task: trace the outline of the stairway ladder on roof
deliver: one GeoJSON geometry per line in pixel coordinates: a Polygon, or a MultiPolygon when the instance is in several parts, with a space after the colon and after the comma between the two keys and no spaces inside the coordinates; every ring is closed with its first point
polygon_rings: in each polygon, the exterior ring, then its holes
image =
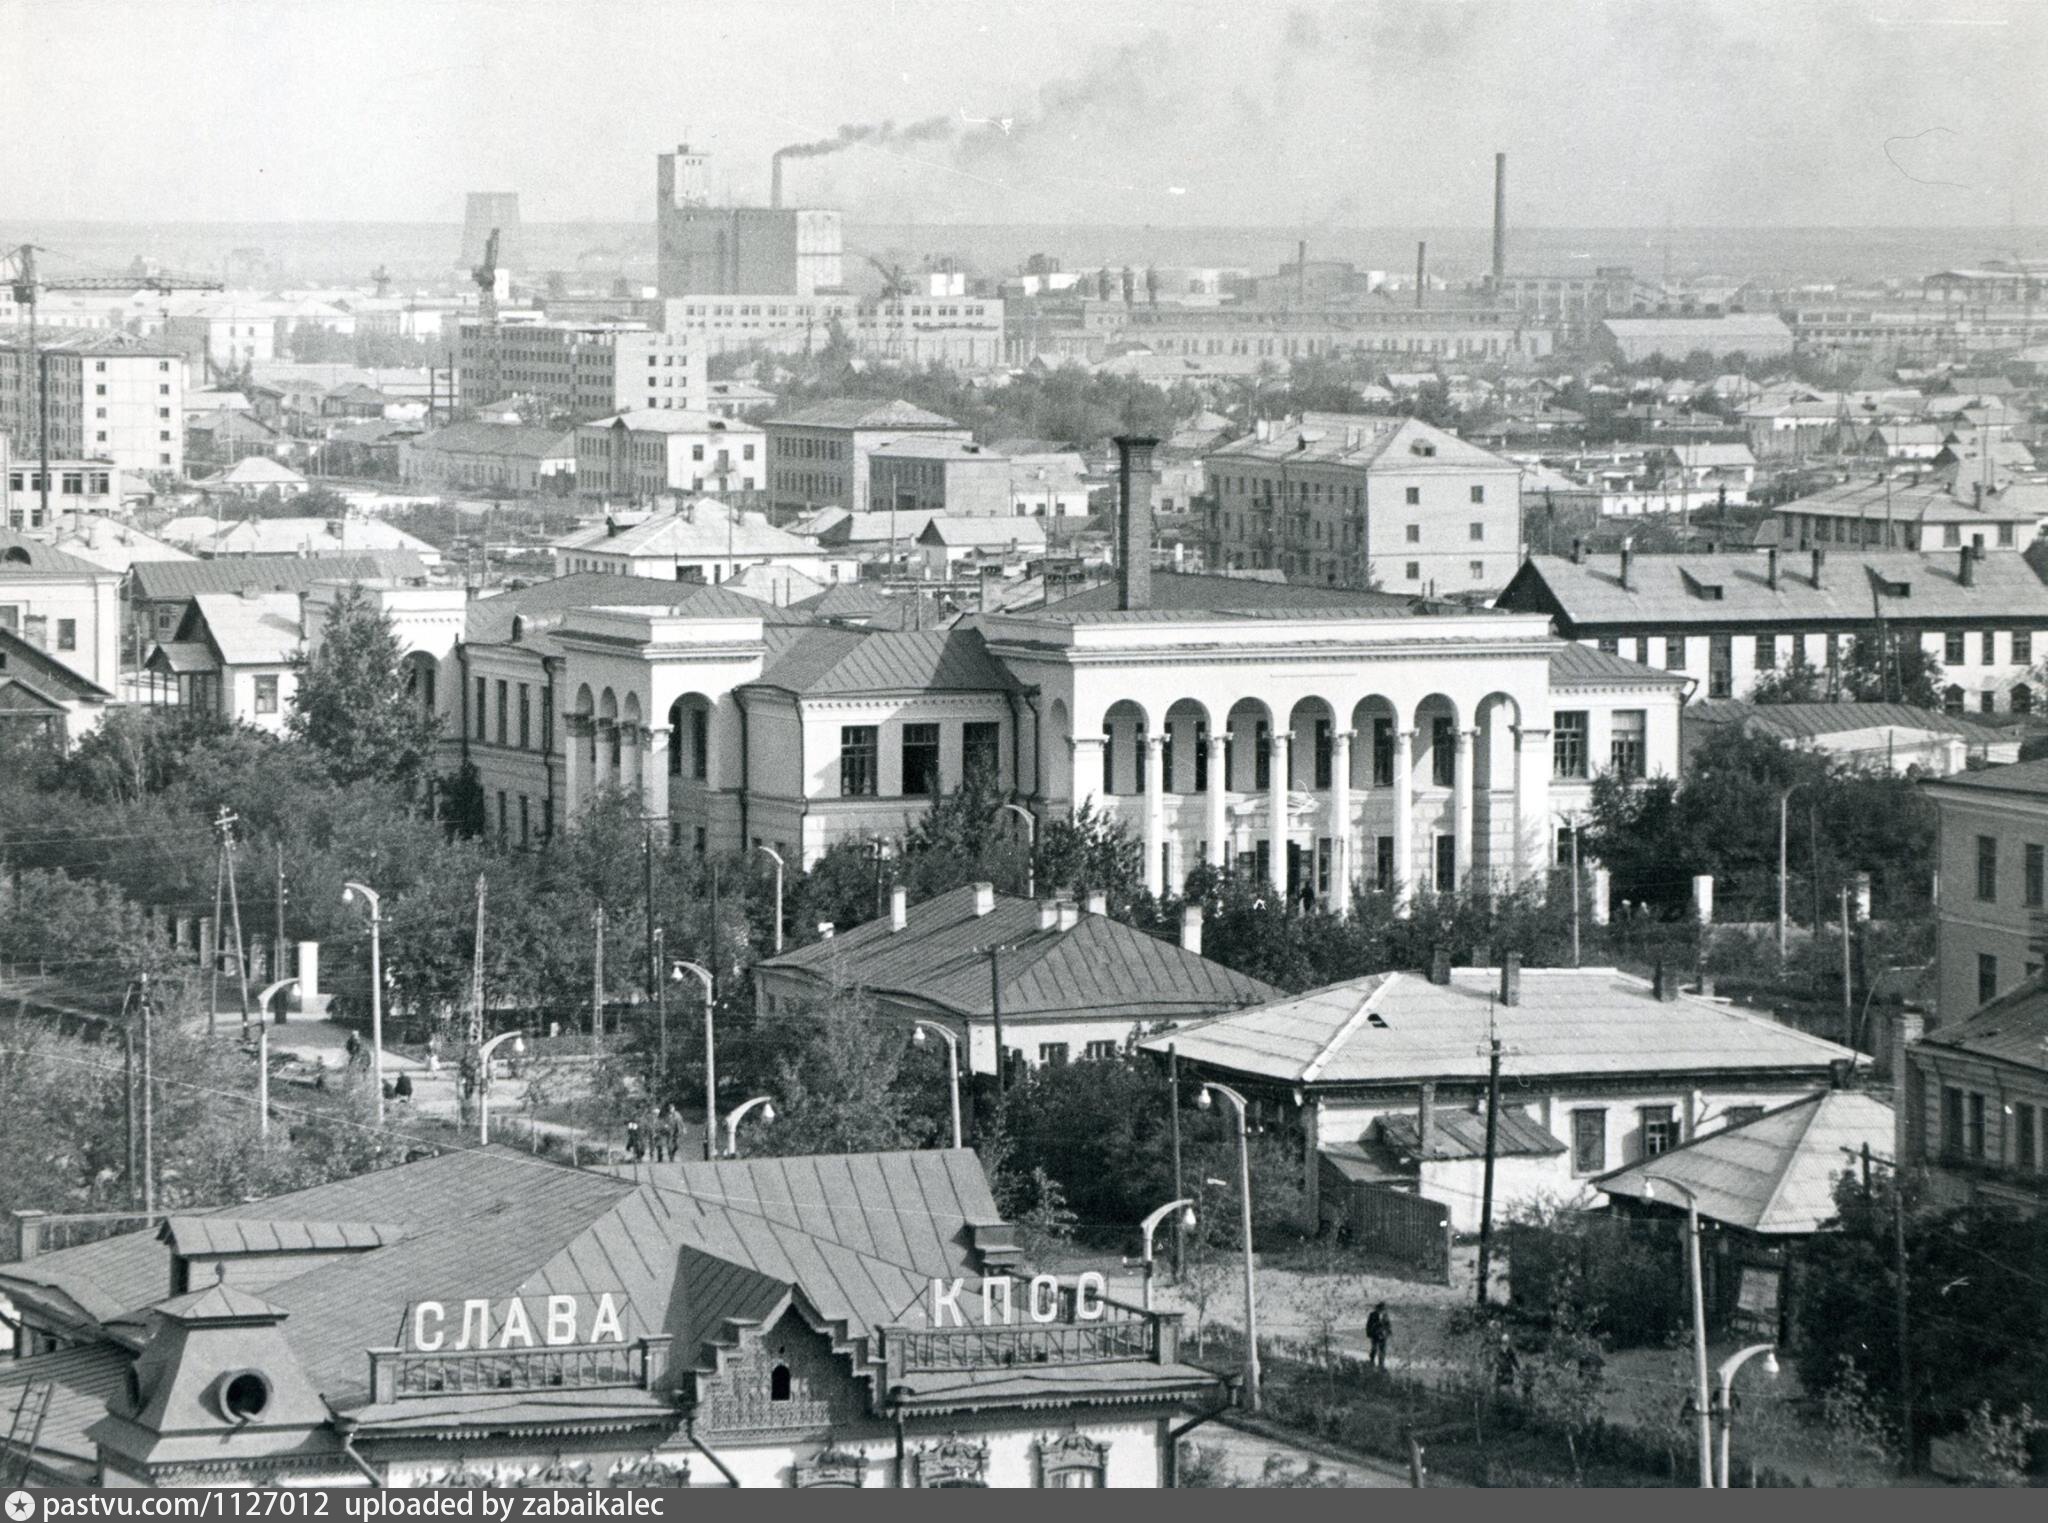
{"type": "Polygon", "coordinates": [[[7,1436],[4,1453],[0,1458],[5,1473],[0,1473],[0,1487],[12,1488],[23,1485],[29,1477],[36,1448],[54,1389],[53,1381],[32,1381],[24,1389],[7,1436]]]}

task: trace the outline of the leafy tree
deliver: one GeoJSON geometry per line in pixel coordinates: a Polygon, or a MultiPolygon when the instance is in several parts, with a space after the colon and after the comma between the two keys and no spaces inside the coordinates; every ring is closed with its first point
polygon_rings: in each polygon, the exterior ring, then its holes
{"type": "Polygon", "coordinates": [[[1827,701],[1824,675],[1805,659],[1802,651],[1789,665],[1760,674],[1748,696],[1750,702],[1758,704],[1795,704],[1827,701]]]}
{"type": "Polygon", "coordinates": [[[1069,819],[1055,819],[1041,825],[1037,855],[1037,883],[1042,894],[1058,886],[1077,898],[1096,892],[1106,893],[1111,914],[1127,919],[1133,904],[1143,896],[1144,869],[1141,843],[1132,836],[1125,820],[1098,810],[1091,800],[1082,804],[1069,819]]]}
{"type": "Polygon", "coordinates": [[[793,1054],[783,1060],[772,1089],[778,1119],[758,1134],[755,1147],[782,1156],[924,1147],[932,1139],[914,1115],[912,1101],[899,1083],[907,1037],[900,1024],[880,1020],[869,997],[852,990],[837,989],[774,1017],[791,1028],[793,1054]]]}
{"type": "Polygon", "coordinates": [[[992,778],[978,773],[967,777],[959,788],[935,801],[905,834],[900,855],[900,872],[913,900],[924,900],[972,882],[989,881],[1002,893],[1023,894],[1027,881],[1028,851],[1017,832],[1000,827],[995,816],[1008,797],[992,778]]]}
{"type": "Polygon", "coordinates": [[[409,786],[420,778],[435,744],[437,725],[408,691],[401,668],[401,649],[389,620],[361,588],[352,586],[341,591],[330,611],[318,655],[298,662],[298,684],[287,720],[287,734],[321,752],[331,773],[340,781],[379,780],[409,786]]]}

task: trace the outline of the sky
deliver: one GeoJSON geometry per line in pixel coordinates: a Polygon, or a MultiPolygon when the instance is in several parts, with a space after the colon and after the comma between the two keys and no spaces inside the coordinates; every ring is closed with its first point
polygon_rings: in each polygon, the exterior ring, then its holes
{"type": "Polygon", "coordinates": [[[1483,225],[1491,215],[1492,154],[1510,153],[1511,221],[1522,226],[1945,226],[2048,223],[2048,157],[2032,139],[2048,112],[2048,0],[858,0],[0,0],[0,207],[10,219],[137,221],[456,221],[466,190],[518,190],[526,221],[650,220],[655,154],[685,139],[710,151],[717,196],[765,201],[770,153],[783,144],[859,139],[788,166],[790,198],[874,221],[1394,227],[1483,225]]]}

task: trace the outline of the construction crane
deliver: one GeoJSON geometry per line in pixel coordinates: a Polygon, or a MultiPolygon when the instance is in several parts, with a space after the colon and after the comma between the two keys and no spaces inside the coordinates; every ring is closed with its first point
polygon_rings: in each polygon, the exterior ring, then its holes
{"type": "Polygon", "coordinates": [[[884,278],[879,301],[884,305],[895,303],[895,328],[894,339],[890,349],[891,357],[900,360],[904,357],[907,309],[912,287],[900,263],[893,265],[886,264],[871,254],[862,256],[884,278]]]}
{"type": "Polygon", "coordinates": [[[26,309],[26,362],[23,372],[23,395],[31,379],[37,387],[36,420],[40,465],[39,509],[43,523],[49,525],[50,460],[48,375],[38,348],[38,319],[40,296],[43,291],[128,292],[144,289],[160,292],[224,290],[223,282],[208,277],[186,276],[157,271],[98,276],[71,276],[53,280],[41,276],[35,255],[46,251],[26,242],[0,257],[0,278],[10,285],[15,306],[26,309]]]}

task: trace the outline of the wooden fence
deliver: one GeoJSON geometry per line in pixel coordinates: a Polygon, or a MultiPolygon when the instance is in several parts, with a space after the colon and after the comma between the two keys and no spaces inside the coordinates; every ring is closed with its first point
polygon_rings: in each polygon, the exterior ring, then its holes
{"type": "Polygon", "coordinates": [[[1322,1163],[1322,1191],[1325,1217],[1346,1231],[1353,1245],[1364,1253],[1416,1270],[1439,1283],[1451,1284],[1453,1236],[1448,1206],[1385,1184],[1348,1179],[1326,1159],[1322,1163]]]}

